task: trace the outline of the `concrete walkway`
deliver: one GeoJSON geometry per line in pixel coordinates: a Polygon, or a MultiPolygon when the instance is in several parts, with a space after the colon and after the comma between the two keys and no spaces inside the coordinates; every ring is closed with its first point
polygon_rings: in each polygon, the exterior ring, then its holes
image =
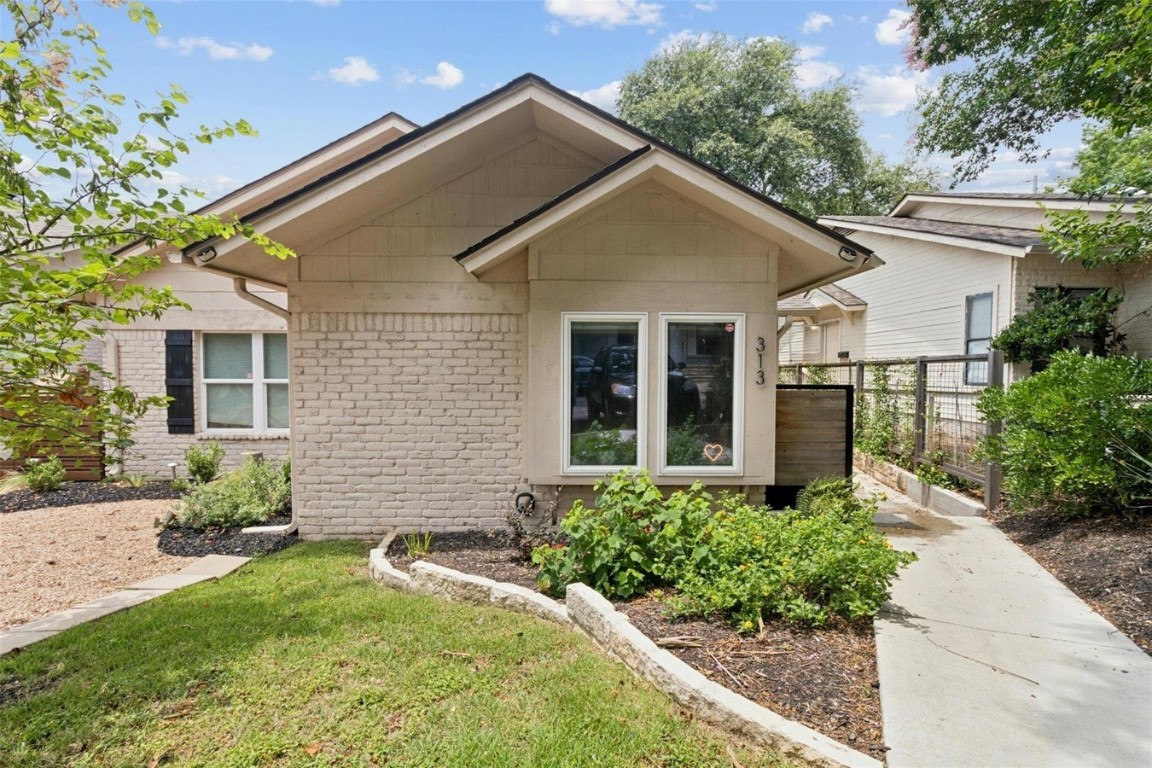
{"type": "Polygon", "coordinates": [[[0,633],[0,656],[60,633],[65,630],[139,604],[189,585],[222,577],[248,562],[251,558],[219,555],[207,555],[174,573],[143,581],[93,601],[35,620],[0,633]]]}
{"type": "Polygon", "coordinates": [[[921,559],[904,570],[892,589],[892,599],[875,624],[885,737],[890,768],[966,766],[1108,766],[1112,768],[1152,766],[1152,659],[1047,572],[989,522],[979,517],[940,517],[868,477],[857,476],[867,492],[888,493],[877,522],[898,548],[914,550],[921,559]]]}

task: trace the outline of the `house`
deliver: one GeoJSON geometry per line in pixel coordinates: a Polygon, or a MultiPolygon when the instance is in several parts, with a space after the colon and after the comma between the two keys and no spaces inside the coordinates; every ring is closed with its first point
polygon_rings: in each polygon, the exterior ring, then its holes
{"type": "MultiPolygon", "coordinates": [[[[984,353],[990,342],[1016,315],[1030,309],[1029,294],[1034,288],[1061,285],[1076,289],[1110,288],[1125,294],[1117,318],[1132,353],[1152,358],[1152,271],[1138,265],[1110,266],[1087,269],[1077,263],[1063,262],[1046,247],[1039,233],[1047,210],[1083,209],[1098,220],[1116,205],[1132,205],[1138,198],[1083,199],[1072,195],[992,193],[931,193],[906,195],[886,216],[824,216],[818,220],[881,254],[887,266],[882,272],[859,274],[806,293],[804,297],[816,310],[796,315],[780,343],[781,364],[867,360],[984,353]]],[[[1007,366],[1006,382],[1027,372],[1020,366],[1007,366]]]]}
{"type": "MultiPolygon", "coordinates": [[[[296,185],[257,184],[233,205],[243,220],[295,250],[298,258],[278,261],[247,241],[217,239],[192,245],[173,257],[202,279],[231,280],[239,297],[265,305],[276,300],[249,292],[250,285],[279,291],[275,324],[253,328],[252,342],[202,327],[191,334],[191,370],[173,378],[194,392],[190,408],[178,395],[167,416],[167,428],[188,428],[195,440],[217,433],[247,446],[288,438],[293,470],[293,509],[302,537],[369,537],[393,528],[435,530],[501,525],[518,493],[566,503],[616,467],[645,466],[660,485],[681,486],[698,479],[761,497],[776,475],[776,301],[881,264],[869,249],[764,197],[533,75],[526,75],[429,124],[413,130],[296,185]],[[286,330],[286,345],[267,338],[286,330]]],[[[164,320],[169,333],[192,327],[180,315],[164,320]]],[[[160,331],[143,345],[159,361],[160,331]]]]}

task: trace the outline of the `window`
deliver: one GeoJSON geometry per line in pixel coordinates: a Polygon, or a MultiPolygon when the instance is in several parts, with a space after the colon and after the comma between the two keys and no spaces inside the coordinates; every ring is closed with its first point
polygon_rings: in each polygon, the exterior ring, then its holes
{"type": "Polygon", "coordinates": [[[599,475],[622,467],[641,466],[644,460],[647,398],[646,343],[646,315],[610,315],[572,313],[563,315],[564,335],[564,403],[565,473],[599,475]]]}
{"type": "MultiPolygon", "coordinates": [[[[984,293],[966,297],[966,316],[965,355],[987,354],[990,350],[990,342],[992,337],[993,293],[984,293]]],[[[986,361],[965,363],[965,383],[971,385],[984,385],[988,383],[988,365],[986,361]]]]}
{"type": "Polygon", "coordinates": [[[744,315],[661,315],[661,321],[660,440],[661,474],[707,474],[735,475],[742,473],[744,315]]]}
{"type": "Polygon", "coordinates": [[[240,334],[236,333],[205,333],[202,337],[202,377],[205,430],[266,432],[287,431],[289,426],[288,363],[286,334],[273,333],[240,334]]]}

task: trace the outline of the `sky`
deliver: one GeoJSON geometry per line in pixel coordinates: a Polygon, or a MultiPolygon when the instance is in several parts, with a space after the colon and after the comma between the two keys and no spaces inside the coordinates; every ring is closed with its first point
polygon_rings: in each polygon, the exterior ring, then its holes
{"type": "MultiPolygon", "coordinates": [[[[737,38],[772,36],[795,42],[799,52],[798,80],[803,87],[816,88],[841,78],[858,88],[856,102],[867,143],[893,160],[904,159],[914,127],[916,89],[931,87],[938,74],[908,71],[903,61],[905,6],[900,2],[861,0],[762,1],[738,0],[553,0],[400,2],[391,0],[154,0],[150,4],[163,27],[157,37],[127,19],[127,13],[82,0],[81,13],[98,31],[114,68],[106,87],[150,104],[174,82],[188,92],[192,102],[181,110],[183,129],[244,118],[261,134],[200,147],[174,171],[172,179],[204,190],[211,199],[267,173],[393,110],[422,125],[529,71],[610,111],[621,79],[667,45],[716,32],[737,38]]],[[[1041,186],[1067,174],[1080,139],[1080,127],[1072,124],[1057,127],[1046,139],[1052,155],[1034,166],[1003,157],[980,178],[960,190],[1030,192],[1034,174],[1041,186]]],[[[952,164],[943,157],[927,160],[947,173],[952,164]]]]}

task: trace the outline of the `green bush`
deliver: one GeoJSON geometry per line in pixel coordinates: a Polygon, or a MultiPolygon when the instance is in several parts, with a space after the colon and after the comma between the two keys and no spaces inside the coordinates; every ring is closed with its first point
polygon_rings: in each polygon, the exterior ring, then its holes
{"type": "Polygon", "coordinates": [[[1106,289],[1101,289],[1085,297],[1078,297],[1068,288],[1059,286],[1055,288],[1035,288],[1029,294],[1028,299],[1033,308],[1016,316],[991,342],[992,347],[1003,351],[1006,360],[1015,363],[1046,363],[1057,351],[1074,348],[1080,343],[1090,344],[1092,351],[1099,354],[1123,352],[1124,338],[1115,325],[1115,315],[1123,300],[1123,295],[1106,289]]]}
{"type": "Polygon", "coordinates": [[[218,480],[194,486],[184,500],[184,508],[177,518],[182,524],[196,528],[220,527],[224,528],[239,527],[258,524],[285,510],[291,499],[290,485],[285,481],[283,469],[267,462],[249,458],[241,468],[228,473],[218,480]]]}
{"type": "Polygon", "coordinates": [[[56,455],[46,459],[34,460],[28,462],[25,472],[28,488],[35,493],[40,493],[57,490],[63,484],[65,471],[60,460],[56,455]]]}
{"type": "Polygon", "coordinates": [[[1005,391],[989,388],[982,396],[978,407],[987,419],[1004,421],[1003,432],[986,440],[981,453],[1002,466],[1005,490],[1016,509],[1051,508],[1073,516],[1142,508],[1152,489],[1142,474],[1124,469],[1138,463],[1127,458],[1152,456],[1152,404],[1145,397],[1152,393],[1152,361],[1123,357],[1104,358],[1064,351],[1056,353],[1045,371],[1014,383],[1005,391]]]}
{"type": "Polygon", "coordinates": [[[619,429],[605,429],[597,422],[593,422],[587,431],[572,435],[571,446],[571,461],[574,465],[589,466],[610,466],[635,464],[637,460],[637,443],[635,437],[624,440],[619,429]]]}
{"type": "Polygon", "coordinates": [[[185,459],[189,475],[194,483],[205,484],[210,482],[218,476],[224,458],[225,452],[221,445],[215,441],[211,441],[203,447],[196,445],[189,445],[185,452],[185,459]]]}
{"type": "Polygon", "coordinates": [[[568,584],[581,580],[609,597],[630,597],[654,586],[674,586],[680,591],[669,603],[681,615],[722,615],[748,632],[768,617],[779,616],[794,621],[820,626],[834,615],[852,619],[877,612],[898,569],[916,558],[913,554],[893,551],[885,538],[874,531],[875,503],[856,500],[850,480],[822,479],[801,493],[799,510],[776,514],[764,507],[749,505],[742,496],[724,494],[715,499],[698,484],[665,498],[645,473],[622,472],[596,487],[601,494],[594,509],[577,502],[560,527],[570,543],[541,546],[532,555],[540,570],[538,581],[543,590],[557,595],[568,584]]]}
{"type": "Polygon", "coordinates": [[[568,545],[543,545],[533,552],[532,561],[540,567],[538,582],[543,591],[561,595],[567,584],[580,581],[609,597],[630,597],[642,593],[650,586],[672,582],[678,573],[707,553],[701,542],[701,532],[711,517],[712,499],[698,482],[687,491],[678,491],[666,498],[646,472],[623,470],[606,481],[597,481],[595,488],[599,495],[595,507],[588,508],[578,499],[560,524],[561,535],[567,539],[568,545]]]}

